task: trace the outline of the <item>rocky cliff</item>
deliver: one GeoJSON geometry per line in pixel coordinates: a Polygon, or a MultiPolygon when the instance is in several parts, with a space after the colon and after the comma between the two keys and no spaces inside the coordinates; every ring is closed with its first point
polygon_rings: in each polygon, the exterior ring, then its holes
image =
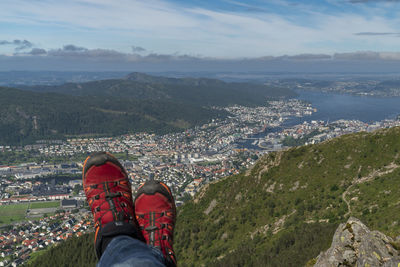
{"type": "Polygon", "coordinates": [[[359,220],[353,217],[350,217],[347,222],[339,225],[334,235],[331,247],[326,251],[320,253],[314,266],[322,267],[341,266],[375,266],[400,267],[400,235],[395,240],[378,231],[372,231],[359,220]]]}

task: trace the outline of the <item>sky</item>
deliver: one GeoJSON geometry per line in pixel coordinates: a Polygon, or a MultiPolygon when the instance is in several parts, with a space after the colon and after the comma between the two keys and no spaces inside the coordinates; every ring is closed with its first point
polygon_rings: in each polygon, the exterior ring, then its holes
{"type": "Polygon", "coordinates": [[[400,0],[316,0],[302,1],[280,0],[211,0],[62,0],[1,0],[0,5],[0,70],[141,70],[170,71],[179,70],[197,71],[206,70],[260,70],[299,71],[305,68],[330,71],[338,71],[341,67],[347,71],[392,71],[400,65],[400,0]]]}

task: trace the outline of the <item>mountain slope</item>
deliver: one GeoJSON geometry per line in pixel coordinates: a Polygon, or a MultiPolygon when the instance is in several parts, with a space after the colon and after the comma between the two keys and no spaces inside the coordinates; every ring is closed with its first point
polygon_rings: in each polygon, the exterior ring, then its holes
{"type": "Polygon", "coordinates": [[[176,246],[180,266],[190,266],[194,262],[208,266],[302,266],[310,259],[316,257],[320,251],[328,249],[334,231],[339,222],[345,222],[349,215],[358,217],[370,227],[393,236],[400,234],[400,214],[397,210],[400,206],[400,141],[400,127],[369,134],[363,133],[349,135],[316,145],[294,148],[284,152],[273,153],[260,160],[252,170],[210,185],[203,189],[194,200],[186,204],[180,209],[177,227],[176,246]]]}
{"type": "Polygon", "coordinates": [[[297,95],[290,90],[285,88],[276,88],[258,84],[242,83],[227,83],[219,80],[202,78],[171,78],[152,76],[140,73],[132,73],[124,79],[117,79],[105,80],[82,83],[69,83],[58,86],[44,86],[24,87],[21,89],[43,92],[54,92],[82,96],[107,96],[139,99],[156,100],[165,99],[176,102],[202,106],[223,106],[236,104],[243,105],[263,105],[267,99],[290,97],[297,95]]]}
{"type": "Polygon", "coordinates": [[[35,267],[52,267],[56,266],[71,267],[92,267],[96,266],[97,260],[93,244],[94,236],[94,232],[89,234],[85,234],[80,237],[73,237],[62,243],[60,245],[54,246],[47,250],[43,253],[40,252],[34,255],[34,259],[30,259],[24,266],[35,267]]]}
{"type": "Polygon", "coordinates": [[[343,136],[323,143],[295,148],[285,151],[270,154],[259,160],[253,168],[239,175],[229,177],[204,187],[193,199],[179,208],[176,228],[175,245],[179,266],[302,266],[329,248],[335,231],[340,223],[345,223],[350,216],[357,217],[369,227],[394,237],[400,234],[400,185],[400,127],[378,131],[373,133],[360,133],[343,136]]]}
{"type": "Polygon", "coordinates": [[[50,138],[54,139],[63,138],[69,135],[93,134],[102,135],[111,135],[142,131],[162,133],[180,130],[205,122],[212,118],[222,116],[226,113],[197,106],[163,100],[147,100],[100,97],[96,96],[82,97],[49,93],[38,93],[9,88],[0,87],[0,144],[25,143],[31,143],[38,139],[50,138]]]}

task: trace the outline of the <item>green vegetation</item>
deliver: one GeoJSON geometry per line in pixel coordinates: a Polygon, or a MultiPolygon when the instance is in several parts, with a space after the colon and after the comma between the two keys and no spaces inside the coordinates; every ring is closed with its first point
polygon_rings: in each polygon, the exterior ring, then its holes
{"type": "Polygon", "coordinates": [[[305,135],[304,137],[298,138],[296,139],[291,136],[287,136],[282,142],[282,145],[291,147],[292,146],[299,146],[304,145],[307,141],[308,143],[309,139],[319,134],[320,133],[317,129],[309,134],[305,135]]]}
{"type": "Polygon", "coordinates": [[[49,93],[40,93],[0,87],[0,144],[33,144],[36,140],[49,139],[64,139],[68,136],[87,134],[94,134],[105,136],[139,132],[150,132],[163,133],[183,130],[182,125],[188,127],[206,122],[212,118],[223,116],[226,113],[199,106],[156,99],[144,100],[126,97],[117,98],[102,96],[82,97],[49,93]]]}
{"type": "Polygon", "coordinates": [[[255,105],[264,104],[267,99],[281,98],[296,95],[291,90],[283,88],[273,88],[258,84],[234,83],[226,83],[218,80],[206,79],[176,79],[157,77],[137,73],[129,75],[126,79],[119,79],[96,81],[78,84],[70,83],[58,86],[45,86],[23,87],[24,91],[16,89],[0,87],[0,144],[30,144],[42,139],[64,139],[68,136],[87,135],[106,136],[140,132],[149,132],[164,133],[178,131],[206,122],[213,118],[224,117],[227,113],[220,110],[211,109],[210,106],[223,106],[235,104],[248,105],[255,105]]]}
{"type": "Polygon", "coordinates": [[[8,151],[4,152],[0,152],[0,165],[14,165],[29,162],[38,162],[36,163],[44,162],[57,164],[58,163],[75,162],[79,162],[79,161],[83,162],[88,155],[88,154],[84,153],[80,154],[76,154],[72,156],[46,156],[41,154],[37,151],[14,151],[10,152],[8,151]]]}
{"type": "MultiPolygon", "coordinates": [[[[48,202],[40,202],[26,203],[18,204],[0,205],[0,225],[3,224],[9,224],[15,222],[27,220],[26,219],[27,210],[30,209],[55,208],[56,208],[60,206],[60,202],[58,201],[50,201],[48,202]]],[[[41,219],[39,218],[30,218],[30,220],[41,219]]]]}
{"type": "Polygon", "coordinates": [[[27,263],[22,266],[28,266],[32,263],[35,262],[38,257],[44,254],[46,254],[49,248],[47,249],[41,250],[34,252],[30,254],[30,257],[27,263]]]}
{"type": "Polygon", "coordinates": [[[94,235],[93,233],[89,234],[85,234],[79,238],[74,236],[70,238],[61,245],[51,247],[51,248],[45,251],[45,253],[40,253],[31,260],[23,266],[30,267],[46,267],[63,266],[68,267],[83,266],[88,267],[96,265],[97,261],[93,245],[94,235]]]}
{"type": "MultiPolygon", "coordinates": [[[[297,266],[311,265],[319,253],[330,246],[333,234],[339,223],[345,222],[350,215],[360,218],[369,228],[378,230],[393,237],[400,235],[400,186],[400,132],[400,128],[392,128],[379,131],[371,134],[363,133],[348,135],[315,145],[292,148],[286,151],[272,153],[260,159],[252,169],[235,176],[232,176],[206,186],[191,200],[178,209],[175,242],[175,248],[180,266],[297,266]]],[[[46,259],[58,258],[57,254],[47,254],[46,259]]],[[[64,252],[68,250],[62,245],[56,248],[64,252]]]]}
{"type": "Polygon", "coordinates": [[[29,204],[25,203],[23,204],[22,204],[0,205],[0,224],[8,224],[19,221],[24,220],[26,215],[26,212],[28,208],[29,204]]]}
{"type": "Polygon", "coordinates": [[[244,105],[264,105],[267,99],[270,99],[295,96],[294,92],[286,88],[270,87],[262,84],[244,83],[227,83],[220,80],[203,78],[171,78],[152,76],[141,73],[132,73],[124,79],[116,79],[96,81],[77,84],[73,83],[69,83],[58,86],[43,86],[25,87],[25,89],[41,92],[53,92],[81,96],[100,96],[130,98],[132,97],[143,100],[170,99],[174,102],[200,106],[223,106],[235,104],[244,105]]]}
{"type": "Polygon", "coordinates": [[[58,201],[47,201],[45,202],[34,202],[30,203],[29,208],[30,209],[34,209],[51,208],[56,208],[60,207],[60,202],[58,201]]]}
{"type": "Polygon", "coordinates": [[[391,236],[400,235],[400,215],[398,211],[400,200],[400,188],[392,185],[400,184],[400,142],[400,127],[371,134],[363,133],[348,135],[319,144],[294,148],[284,152],[272,153],[261,159],[250,172],[231,177],[208,186],[204,194],[200,192],[194,199],[183,205],[179,212],[176,230],[176,252],[181,266],[191,266],[194,262],[208,266],[303,266],[310,260],[329,247],[334,231],[339,223],[344,222],[350,216],[358,217],[372,229],[379,230],[391,236]],[[347,205],[344,199],[350,203],[350,213],[347,205]]]}
{"type": "Polygon", "coordinates": [[[78,195],[79,193],[79,191],[83,190],[83,186],[79,184],[76,184],[73,189],[73,193],[74,195],[78,195]]]}

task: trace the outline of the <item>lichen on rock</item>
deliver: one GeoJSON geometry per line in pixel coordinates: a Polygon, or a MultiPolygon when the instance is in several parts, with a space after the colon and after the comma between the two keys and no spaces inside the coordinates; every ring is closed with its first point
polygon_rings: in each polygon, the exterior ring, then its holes
{"type": "Polygon", "coordinates": [[[397,242],[390,237],[389,237],[378,231],[371,231],[359,220],[353,217],[350,217],[347,222],[339,225],[334,235],[331,247],[326,251],[320,253],[314,266],[320,267],[353,266],[361,267],[368,266],[391,266],[398,267],[400,263],[400,252],[392,245],[397,242]]]}

